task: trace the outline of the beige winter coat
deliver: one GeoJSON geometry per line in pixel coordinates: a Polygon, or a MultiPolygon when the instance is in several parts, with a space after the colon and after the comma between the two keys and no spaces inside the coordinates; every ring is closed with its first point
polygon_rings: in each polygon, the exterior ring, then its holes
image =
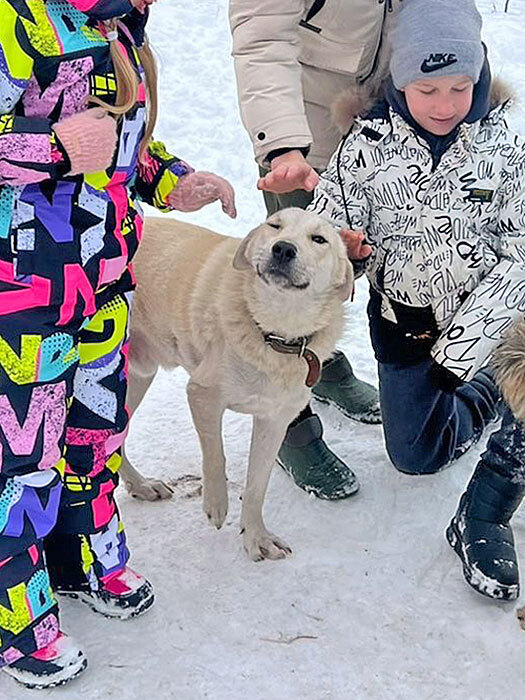
{"type": "Polygon", "coordinates": [[[340,138],[340,134],[330,118],[330,107],[336,96],[350,85],[370,79],[384,72],[387,43],[384,39],[390,20],[400,6],[399,0],[301,0],[230,0],[230,21],[233,38],[233,52],[242,120],[252,140],[257,161],[266,166],[265,158],[270,151],[284,147],[311,147],[308,160],[315,168],[324,169],[340,138]]]}

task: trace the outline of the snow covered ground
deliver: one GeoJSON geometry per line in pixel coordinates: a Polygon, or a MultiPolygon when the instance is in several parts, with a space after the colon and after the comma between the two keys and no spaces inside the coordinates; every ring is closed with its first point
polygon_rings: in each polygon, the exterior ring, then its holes
{"type": "MultiPolygon", "coordinates": [[[[458,562],[442,534],[481,451],[473,452],[442,474],[417,478],[397,474],[384,453],[381,428],[351,423],[332,410],[320,409],[328,443],[357,471],[363,487],[358,495],[338,504],[307,498],[277,467],[272,477],[265,509],[268,526],[292,544],[294,555],[286,561],[253,563],[243,554],[239,532],[240,495],[244,478],[250,426],[249,419],[229,413],[225,423],[231,506],[226,526],[219,532],[208,525],[196,493],[198,482],[178,478],[200,474],[200,453],[186,401],[184,372],[160,373],[133,423],[128,453],[143,472],[172,481],[176,493],[171,501],[151,504],[134,501],[121,489],[120,502],[133,554],[132,564],[151,578],[157,590],[157,606],[142,619],[121,623],[108,621],[71,602],[63,603],[63,624],[81,642],[90,659],[89,671],[71,686],[37,695],[70,700],[348,700],[516,700],[523,697],[525,636],[515,616],[518,605],[495,603],[471,592],[463,580],[458,562]]],[[[238,118],[227,21],[227,0],[162,0],[154,9],[150,32],[161,62],[161,114],[158,136],[199,169],[213,170],[228,177],[236,187],[239,217],[231,223],[216,205],[186,219],[241,237],[264,217],[262,199],[254,187],[256,172],[249,143],[238,118]]],[[[504,0],[478,0],[485,19],[485,34],[495,72],[508,78],[525,98],[524,0],[510,0],[509,13],[503,14],[504,0]]],[[[375,380],[375,370],[365,320],[366,284],[360,281],[342,344],[362,377],[375,380]]],[[[1,677],[0,698],[14,700],[36,696],[1,677]]],[[[525,513],[524,509],[513,520],[519,551],[525,564],[525,513]]],[[[525,133],[525,111],[517,106],[514,124],[525,133]]]]}

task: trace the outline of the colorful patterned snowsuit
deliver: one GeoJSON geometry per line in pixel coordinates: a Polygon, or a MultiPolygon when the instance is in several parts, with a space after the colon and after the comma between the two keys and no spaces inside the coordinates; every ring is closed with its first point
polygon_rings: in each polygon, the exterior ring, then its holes
{"type": "MultiPolygon", "coordinates": [[[[138,146],[143,132],[145,111],[144,84],[140,86],[137,104],[119,123],[119,144],[110,170],[84,176],[66,177],[68,165],[51,127],[55,122],[86,108],[86,96],[97,95],[106,101],[115,100],[115,82],[108,43],[97,28],[96,18],[123,15],[130,10],[129,0],[0,0],[0,667],[49,644],[58,634],[58,608],[49,581],[62,588],[98,587],[100,580],[124,567],[129,556],[123,527],[113,498],[120,461],[119,449],[126,432],[127,322],[133,287],[131,261],[141,236],[142,220],[139,198],[166,210],[166,197],[188,166],[167,154],[160,143],[150,145],[147,164],[138,171],[138,146]]],[[[141,73],[129,31],[120,31],[120,41],[141,73]]]]}

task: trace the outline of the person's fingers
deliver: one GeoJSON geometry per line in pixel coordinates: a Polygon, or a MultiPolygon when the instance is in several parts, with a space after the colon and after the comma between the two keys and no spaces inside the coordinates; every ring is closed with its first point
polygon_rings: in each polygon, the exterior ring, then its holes
{"type": "Polygon", "coordinates": [[[272,173],[268,173],[264,179],[265,184],[266,188],[270,189],[274,186],[275,180],[275,175],[272,173]]]}
{"type": "Polygon", "coordinates": [[[262,178],[259,179],[257,185],[258,189],[278,193],[286,193],[298,189],[313,190],[317,185],[319,180],[319,176],[311,167],[300,164],[284,165],[278,165],[278,166],[262,178]]]}
{"type": "Polygon", "coordinates": [[[373,252],[373,248],[369,244],[365,243],[365,235],[363,231],[355,231],[348,229],[341,229],[340,234],[343,241],[346,247],[348,256],[350,259],[357,260],[361,260],[366,258],[373,252]]]}
{"type": "Polygon", "coordinates": [[[352,244],[347,244],[346,246],[347,254],[350,259],[360,259],[358,258],[359,254],[359,251],[356,245],[352,244]]]}
{"type": "Polygon", "coordinates": [[[290,177],[297,181],[303,181],[307,178],[310,173],[312,169],[309,165],[305,163],[295,164],[289,166],[289,173],[290,177]]]}
{"type": "Polygon", "coordinates": [[[305,172],[303,166],[296,164],[292,164],[287,168],[286,179],[291,183],[295,183],[302,180],[305,172]]]}
{"type": "Polygon", "coordinates": [[[341,237],[345,240],[364,240],[364,232],[360,230],[343,229],[344,228],[340,230],[341,237]]]}
{"type": "Polygon", "coordinates": [[[276,173],[272,171],[267,174],[264,178],[264,182],[265,186],[266,189],[270,189],[275,186],[276,177],[276,173]]]}
{"type": "Polygon", "coordinates": [[[304,180],[303,189],[307,191],[313,191],[317,186],[319,182],[319,174],[314,170],[312,168],[304,180]]]}
{"type": "Polygon", "coordinates": [[[352,233],[348,232],[341,235],[343,241],[347,247],[351,247],[351,248],[355,249],[359,248],[362,243],[364,239],[363,234],[356,233],[352,233]]]}
{"type": "MultiPolygon", "coordinates": [[[[286,177],[283,182],[289,190],[298,189],[308,189],[309,185],[308,179],[312,171],[312,169],[306,164],[301,163],[289,165],[286,177]]],[[[309,189],[313,189],[314,185],[309,189]]]]}
{"type": "Polygon", "coordinates": [[[228,181],[221,179],[219,193],[219,197],[221,201],[223,211],[231,218],[235,218],[237,214],[235,204],[235,196],[234,189],[228,181]]]}
{"type": "Polygon", "coordinates": [[[367,244],[361,245],[352,252],[352,259],[357,260],[362,260],[368,257],[372,252],[372,247],[367,244]]]}
{"type": "Polygon", "coordinates": [[[349,251],[354,251],[358,249],[363,239],[363,235],[355,232],[347,231],[341,231],[341,237],[344,243],[349,251]]]}
{"type": "Polygon", "coordinates": [[[259,189],[271,192],[279,193],[289,191],[287,190],[286,177],[287,169],[285,166],[281,166],[274,171],[272,171],[259,180],[259,189]]]}
{"type": "Polygon", "coordinates": [[[268,176],[271,184],[274,185],[278,185],[285,184],[289,180],[290,176],[290,172],[291,168],[285,165],[281,165],[275,169],[270,172],[268,176]]]}
{"type": "Polygon", "coordinates": [[[190,195],[184,205],[187,210],[196,211],[207,205],[219,200],[222,208],[225,213],[232,218],[235,218],[237,214],[235,204],[235,194],[232,185],[225,179],[213,173],[195,173],[189,175],[188,186],[191,182],[191,190],[190,195]]]}
{"type": "Polygon", "coordinates": [[[232,200],[222,206],[223,211],[231,218],[234,219],[237,217],[237,212],[234,200],[232,200]]]}
{"type": "Polygon", "coordinates": [[[273,185],[276,191],[285,193],[304,188],[305,170],[300,166],[293,165],[286,168],[286,172],[281,171],[275,179],[273,185]]]}
{"type": "Polygon", "coordinates": [[[371,255],[373,251],[373,249],[370,245],[366,244],[351,244],[346,246],[347,252],[348,257],[352,260],[361,260],[365,259],[371,255]]]}

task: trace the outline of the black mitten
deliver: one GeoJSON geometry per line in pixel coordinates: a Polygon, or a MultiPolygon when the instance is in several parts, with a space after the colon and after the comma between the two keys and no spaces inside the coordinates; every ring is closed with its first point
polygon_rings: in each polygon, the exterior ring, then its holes
{"type": "Polygon", "coordinates": [[[432,366],[430,371],[433,384],[439,389],[447,393],[454,393],[464,382],[455,374],[443,366],[432,360],[432,366]]]}

